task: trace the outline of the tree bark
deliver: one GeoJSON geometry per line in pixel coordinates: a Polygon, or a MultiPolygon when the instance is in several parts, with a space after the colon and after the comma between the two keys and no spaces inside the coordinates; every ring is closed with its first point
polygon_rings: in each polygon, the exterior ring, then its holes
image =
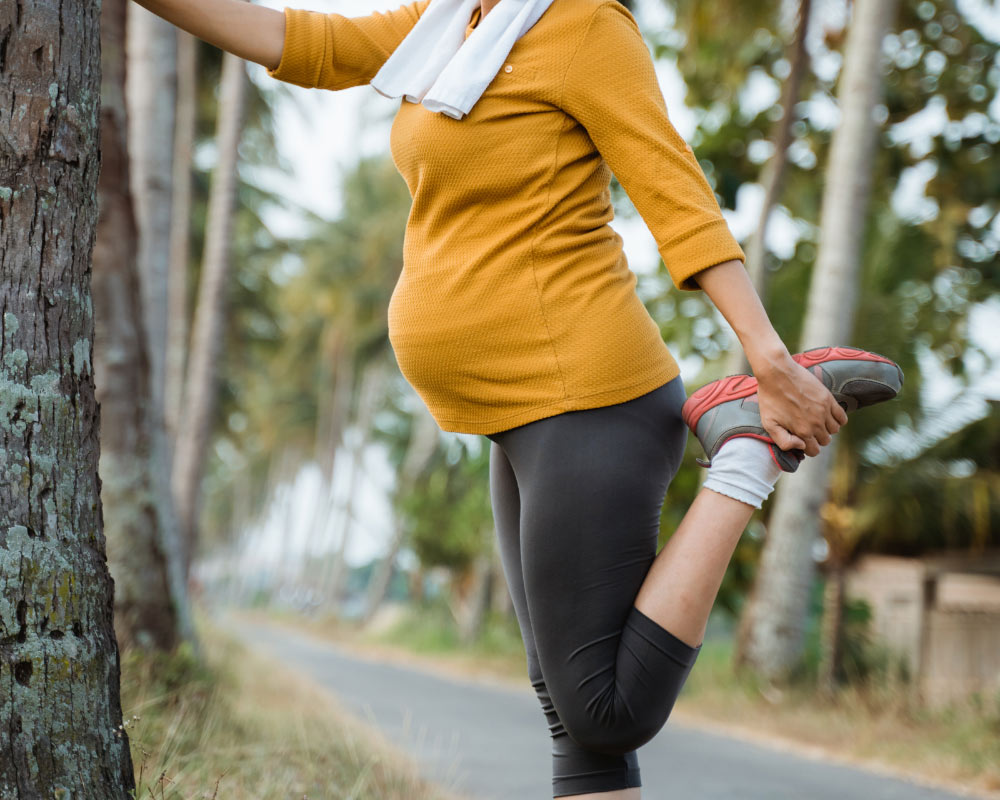
{"type": "Polygon", "coordinates": [[[185,570],[189,571],[196,544],[201,483],[216,403],[218,363],[225,326],[225,304],[230,262],[232,229],[236,203],[238,151],[244,110],[247,76],[243,61],[227,52],[223,58],[217,129],[218,160],[213,174],[206,225],[207,230],[197,304],[193,325],[184,393],[185,424],[178,430],[172,478],[184,549],[185,570]]]}
{"type": "Polygon", "coordinates": [[[177,76],[176,114],[172,161],[172,200],[169,237],[169,258],[167,282],[167,308],[168,312],[165,363],[165,421],[169,442],[175,441],[183,395],[184,371],[187,343],[187,280],[192,199],[192,169],[195,140],[197,108],[197,39],[184,31],[176,28],[177,76]]]}
{"type": "Polygon", "coordinates": [[[95,236],[99,146],[100,55],[98,3],[17,0],[0,4],[0,731],[0,789],[4,798],[34,799],[61,797],[125,800],[134,786],[128,740],[123,729],[119,690],[119,656],[113,628],[113,585],[107,568],[99,492],[99,417],[91,366],[94,325],[90,291],[90,263],[95,236]]]}
{"type": "MultiPolygon", "coordinates": [[[[847,43],[838,96],[843,115],[833,138],[822,203],[819,253],[811,282],[802,348],[849,343],[853,323],[876,134],[873,110],[881,94],[880,54],[882,41],[894,16],[897,0],[857,0],[847,43]]],[[[836,445],[836,439],[815,458],[806,458],[796,473],[785,477],[779,486],[753,594],[746,610],[745,650],[737,657],[771,681],[784,680],[801,659],[809,600],[815,572],[812,550],[819,537],[819,510],[827,494],[829,472],[836,445]]]]}
{"type": "MultiPolygon", "coordinates": [[[[808,58],[805,44],[811,10],[811,0],[801,0],[792,44],[790,48],[790,72],[784,84],[780,104],[782,116],[776,127],[774,138],[775,153],[762,170],[761,180],[765,193],[756,228],[748,242],[746,250],[746,267],[757,292],[766,308],[768,274],[766,266],[766,234],[768,222],[781,194],[788,161],[788,149],[792,141],[792,127],[794,120],[794,110],[799,98],[803,78],[808,68],[808,58]]],[[[748,374],[751,370],[738,340],[733,335],[724,375],[748,374]]]]}
{"type": "Polygon", "coordinates": [[[181,578],[176,526],[171,526],[173,500],[154,474],[154,425],[140,283],[137,267],[137,235],[130,193],[124,93],[126,0],[104,0],[102,7],[102,105],[101,110],[102,166],[98,187],[99,215],[94,253],[92,294],[95,311],[94,365],[98,399],[102,407],[101,459],[102,497],[109,564],[115,583],[115,622],[119,644],[124,647],[136,644],[169,651],[182,639],[194,639],[184,582],[181,578]]]}

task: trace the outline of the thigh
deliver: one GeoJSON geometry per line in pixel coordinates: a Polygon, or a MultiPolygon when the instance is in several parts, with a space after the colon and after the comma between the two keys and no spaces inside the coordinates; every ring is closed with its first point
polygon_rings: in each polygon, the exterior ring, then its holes
{"type": "Polygon", "coordinates": [[[613,673],[621,631],[656,553],[662,506],[668,484],[678,469],[687,433],[679,412],[685,397],[679,378],[645,395],[622,404],[561,414],[493,435],[509,459],[519,487],[520,515],[520,552],[526,607],[540,664],[557,711],[561,705],[571,706],[584,685],[613,673]]]}
{"type": "Polygon", "coordinates": [[[509,460],[498,442],[492,441],[490,456],[490,493],[501,560],[525,647],[529,680],[539,700],[550,734],[552,746],[552,792],[554,797],[617,790],[641,785],[637,756],[634,752],[614,756],[587,750],[569,736],[556,711],[539,664],[535,639],[528,610],[522,567],[520,526],[521,504],[517,480],[509,460]]]}
{"type": "Polygon", "coordinates": [[[529,618],[521,562],[520,518],[521,510],[519,491],[515,474],[507,456],[496,441],[490,441],[490,497],[501,562],[526,651],[529,673],[533,673],[537,660],[533,635],[529,618]]]}

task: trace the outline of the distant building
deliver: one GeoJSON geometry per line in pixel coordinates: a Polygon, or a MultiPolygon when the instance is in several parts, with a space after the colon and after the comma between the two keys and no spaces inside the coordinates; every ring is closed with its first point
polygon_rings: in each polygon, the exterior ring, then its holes
{"type": "Polygon", "coordinates": [[[1000,692],[1000,550],[977,554],[949,554],[912,558],[870,555],[862,558],[848,571],[846,596],[865,600],[871,606],[873,633],[904,661],[924,702],[930,706],[940,706],[967,699],[976,693],[995,698],[1000,692]]]}

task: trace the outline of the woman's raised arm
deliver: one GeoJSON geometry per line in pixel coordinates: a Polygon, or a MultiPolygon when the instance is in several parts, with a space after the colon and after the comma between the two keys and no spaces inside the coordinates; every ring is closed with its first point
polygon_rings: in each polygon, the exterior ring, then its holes
{"type": "Polygon", "coordinates": [[[758,383],[758,396],[763,427],[781,449],[802,448],[808,456],[815,456],[847,420],[846,413],[819,379],[794,361],[772,326],[741,260],[729,260],[699,271],[691,277],[707,295],[733,328],[742,345],[758,383]]]}
{"type": "Polygon", "coordinates": [[[237,56],[273,69],[279,64],[283,50],[285,19],[282,12],[239,0],[134,0],[150,11],[197,37],[237,56]]]}

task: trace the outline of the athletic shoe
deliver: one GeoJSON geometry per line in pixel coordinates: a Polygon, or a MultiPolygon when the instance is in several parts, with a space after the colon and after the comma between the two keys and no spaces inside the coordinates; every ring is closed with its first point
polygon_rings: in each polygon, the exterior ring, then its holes
{"type": "Polygon", "coordinates": [[[875,353],[849,347],[821,347],[792,355],[794,360],[817,376],[832,393],[839,404],[849,413],[861,408],[895,398],[900,391],[903,383],[903,372],[896,363],[885,357],[875,353]]]}
{"type": "Polygon", "coordinates": [[[724,443],[731,438],[743,436],[759,439],[767,444],[777,465],[785,472],[795,472],[805,455],[803,450],[795,449],[787,451],[781,450],[763,428],[760,418],[756,379],[748,375],[733,375],[712,382],[698,389],[687,399],[682,408],[682,418],[699,440],[707,456],[707,461],[697,460],[700,465],[707,467],[724,443]]]}
{"type": "MultiPolygon", "coordinates": [[[[784,471],[794,472],[804,457],[804,451],[797,449],[782,451],[763,428],[760,421],[756,379],[747,375],[733,375],[707,384],[691,395],[682,407],[682,417],[698,438],[708,457],[708,463],[698,460],[704,466],[708,466],[714,456],[728,439],[737,436],[751,436],[767,443],[778,466],[784,471]]],[[[903,372],[895,362],[878,354],[850,347],[823,347],[809,350],[792,356],[795,361],[812,372],[831,392],[837,401],[847,412],[895,398],[902,387],[903,372]]]]}

